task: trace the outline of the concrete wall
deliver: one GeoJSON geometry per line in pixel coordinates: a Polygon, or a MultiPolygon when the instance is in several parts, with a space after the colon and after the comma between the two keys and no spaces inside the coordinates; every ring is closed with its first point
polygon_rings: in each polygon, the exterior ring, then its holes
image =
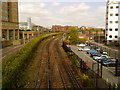
{"type": "Polygon", "coordinates": [[[2,41],[2,48],[14,45],[18,45],[22,44],[21,40],[5,40],[7,41],[2,41]]]}
{"type": "Polygon", "coordinates": [[[13,44],[12,40],[8,40],[6,41],[2,41],[2,48],[13,45],[13,44]]]}
{"type": "Polygon", "coordinates": [[[13,40],[13,45],[20,45],[21,44],[21,40],[13,40]]]}

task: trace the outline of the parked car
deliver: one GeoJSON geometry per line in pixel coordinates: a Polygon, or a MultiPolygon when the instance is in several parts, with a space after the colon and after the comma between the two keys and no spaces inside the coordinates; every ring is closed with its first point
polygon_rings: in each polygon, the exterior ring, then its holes
{"type": "Polygon", "coordinates": [[[85,48],[80,48],[77,50],[82,51],[89,51],[90,49],[91,48],[83,47],[85,48]]]}
{"type": "MultiPolygon", "coordinates": [[[[114,67],[116,66],[116,61],[112,61],[104,64],[105,66],[114,67]]],[[[118,62],[118,65],[120,65],[120,62],[118,62]]]]}
{"type": "Polygon", "coordinates": [[[100,55],[101,54],[95,53],[91,53],[90,56],[91,57],[100,55]]]}
{"type": "Polygon", "coordinates": [[[92,49],[92,50],[87,51],[87,54],[98,53],[98,50],[96,50],[92,49]]]}
{"type": "Polygon", "coordinates": [[[86,46],[86,44],[77,44],[78,47],[82,47],[86,46]]]}
{"type": "Polygon", "coordinates": [[[100,59],[97,59],[98,62],[101,62],[106,61],[111,59],[113,58],[104,58],[104,57],[100,59]]]}
{"type": "Polygon", "coordinates": [[[93,48],[96,50],[100,50],[100,48],[96,46],[93,48]]]}
{"type": "Polygon", "coordinates": [[[101,63],[105,66],[114,60],[110,59],[108,60],[104,61],[101,63]]]}
{"type": "Polygon", "coordinates": [[[100,50],[100,53],[106,55],[108,54],[107,51],[103,50],[100,50]]]}
{"type": "Polygon", "coordinates": [[[94,61],[95,60],[103,58],[108,58],[108,56],[104,55],[100,55],[96,56],[93,56],[94,61]]]}

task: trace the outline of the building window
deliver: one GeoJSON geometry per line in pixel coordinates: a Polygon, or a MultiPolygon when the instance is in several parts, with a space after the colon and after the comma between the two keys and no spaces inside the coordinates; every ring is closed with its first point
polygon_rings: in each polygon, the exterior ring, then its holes
{"type": "Polygon", "coordinates": [[[105,35],[108,36],[108,34],[105,35]]]}
{"type": "Polygon", "coordinates": [[[115,38],[118,38],[118,36],[115,36],[115,38]]]}
{"type": "Polygon", "coordinates": [[[118,23],[118,21],[115,21],[115,23],[118,23]]]}
{"type": "Polygon", "coordinates": [[[109,42],[112,42],[110,39],[109,42]]]}
{"type": "Polygon", "coordinates": [[[110,16],[113,16],[113,14],[110,14],[110,16]]]}
{"type": "Polygon", "coordinates": [[[112,28],[110,28],[109,31],[112,31],[112,28]]]}
{"type": "Polygon", "coordinates": [[[119,6],[116,6],[116,8],[119,8],[119,6]]]}
{"type": "Polygon", "coordinates": [[[112,38],[112,35],[109,35],[109,38],[112,38]]]}
{"type": "Polygon", "coordinates": [[[117,12],[116,16],[120,15],[118,14],[117,12]]]}
{"type": "Polygon", "coordinates": [[[110,25],[112,22],[113,21],[110,21],[110,25]]]}
{"type": "Polygon", "coordinates": [[[108,29],[105,30],[108,31],[108,29]]]}
{"type": "Polygon", "coordinates": [[[118,31],[118,28],[115,28],[115,31],[118,31]]]}
{"type": "Polygon", "coordinates": [[[113,9],[113,6],[111,6],[110,9],[113,9]]]}

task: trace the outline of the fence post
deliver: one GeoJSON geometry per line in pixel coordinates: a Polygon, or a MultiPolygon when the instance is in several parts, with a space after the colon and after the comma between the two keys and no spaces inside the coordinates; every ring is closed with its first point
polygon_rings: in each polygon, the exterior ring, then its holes
{"type": "Polygon", "coordinates": [[[109,83],[109,90],[111,89],[111,83],[109,83]]]}
{"type": "Polygon", "coordinates": [[[102,62],[104,61],[101,61],[101,79],[102,77],[102,72],[103,68],[102,67],[102,62]]]}
{"type": "Polygon", "coordinates": [[[115,72],[115,76],[119,75],[118,74],[118,59],[116,59],[116,63],[115,72]]]}

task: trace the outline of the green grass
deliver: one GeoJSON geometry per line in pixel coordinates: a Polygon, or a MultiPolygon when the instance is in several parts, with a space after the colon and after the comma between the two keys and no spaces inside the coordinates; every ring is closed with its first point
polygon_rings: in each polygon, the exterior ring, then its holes
{"type": "Polygon", "coordinates": [[[30,58],[33,58],[35,50],[36,49],[38,44],[43,40],[51,36],[61,34],[59,33],[52,33],[54,34],[49,34],[38,37],[34,39],[28,43],[23,47],[15,53],[13,54],[9,57],[4,60],[3,59],[2,66],[2,87],[5,88],[20,88],[20,84],[19,86],[18,83],[23,76],[23,72],[24,72],[27,66],[32,59],[30,58]]]}

